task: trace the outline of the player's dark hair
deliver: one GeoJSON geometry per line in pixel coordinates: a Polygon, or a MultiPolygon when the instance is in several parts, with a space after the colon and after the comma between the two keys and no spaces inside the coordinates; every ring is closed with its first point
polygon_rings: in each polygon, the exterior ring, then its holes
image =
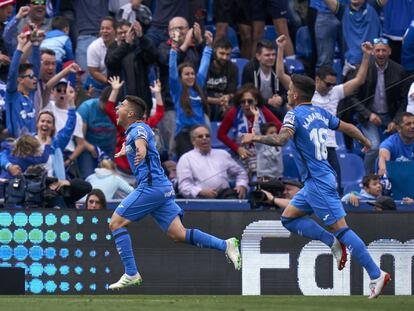
{"type": "Polygon", "coordinates": [[[380,176],[376,174],[367,174],[369,175],[365,175],[362,180],[362,184],[364,188],[368,188],[371,181],[375,181],[380,179],[380,176]]]}
{"type": "Polygon", "coordinates": [[[298,100],[302,102],[311,102],[313,96],[315,91],[315,83],[313,79],[309,77],[302,75],[296,74],[291,75],[291,80],[295,89],[299,94],[299,96],[298,100]]]}
{"type": "Polygon", "coordinates": [[[231,43],[228,38],[223,37],[215,41],[214,45],[213,46],[215,50],[219,48],[228,49],[232,49],[232,47],[231,43]]]}
{"type": "Polygon", "coordinates": [[[274,50],[275,48],[271,41],[267,40],[261,40],[257,43],[256,48],[256,53],[258,54],[262,53],[263,48],[268,49],[274,50]]]}
{"type": "Polygon", "coordinates": [[[316,72],[316,76],[321,79],[325,79],[328,76],[335,76],[335,78],[337,74],[334,69],[330,66],[321,66],[316,72]]]}
{"type": "Polygon", "coordinates": [[[133,111],[135,113],[137,121],[138,120],[143,119],[146,114],[147,110],[147,106],[144,100],[136,96],[131,95],[127,95],[124,99],[128,101],[129,106],[133,111]]]}
{"type": "Polygon", "coordinates": [[[264,123],[260,125],[260,129],[261,135],[266,135],[266,133],[269,129],[270,128],[275,127],[276,129],[276,124],[272,122],[267,122],[265,123],[264,123]]]}
{"type": "Polygon", "coordinates": [[[52,29],[62,30],[63,32],[64,28],[69,27],[69,22],[67,18],[63,16],[57,16],[52,19],[52,25],[51,23],[52,29]]]}
{"type": "Polygon", "coordinates": [[[409,112],[402,112],[398,114],[397,115],[394,119],[394,123],[399,126],[401,126],[403,123],[404,118],[407,117],[413,117],[414,115],[414,114],[413,114],[409,112]]]}
{"type": "Polygon", "coordinates": [[[21,75],[25,74],[27,70],[31,69],[32,71],[33,69],[34,68],[32,64],[24,63],[23,63],[19,65],[18,70],[18,74],[21,75]]]}

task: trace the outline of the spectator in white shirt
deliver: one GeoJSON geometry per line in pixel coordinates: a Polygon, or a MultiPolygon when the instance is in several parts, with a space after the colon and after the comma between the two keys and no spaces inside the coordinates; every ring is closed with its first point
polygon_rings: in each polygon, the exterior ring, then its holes
{"type": "Polygon", "coordinates": [[[198,125],[193,128],[190,133],[191,139],[194,149],[182,155],[178,162],[177,167],[178,186],[180,194],[187,198],[203,198],[214,199],[212,198],[244,199],[248,188],[248,177],[246,172],[231,156],[228,152],[224,150],[211,148],[210,131],[205,125],[198,125]],[[234,177],[236,186],[231,190],[229,182],[232,177],[234,177]]]}

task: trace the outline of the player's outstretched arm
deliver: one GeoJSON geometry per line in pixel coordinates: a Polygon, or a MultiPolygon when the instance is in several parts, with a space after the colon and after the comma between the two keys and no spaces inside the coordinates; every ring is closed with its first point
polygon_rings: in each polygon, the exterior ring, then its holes
{"type": "Polygon", "coordinates": [[[341,120],[339,125],[338,130],[357,140],[364,146],[364,150],[362,151],[368,151],[371,147],[371,143],[362,133],[358,128],[351,124],[343,121],[342,122],[341,120]]]}
{"type": "Polygon", "coordinates": [[[147,152],[147,142],[145,139],[139,138],[135,140],[136,151],[136,155],[134,160],[134,164],[137,165],[144,159],[145,159],[147,152]]]}
{"type": "Polygon", "coordinates": [[[274,146],[281,146],[285,145],[290,138],[294,136],[294,131],[291,129],[286,127],[282,127],[278,135],[255,135],[255,132],[250,133],[243,135],[241,143],[244,144],[249,144],[253,142],[269,145],[274,146]]]}

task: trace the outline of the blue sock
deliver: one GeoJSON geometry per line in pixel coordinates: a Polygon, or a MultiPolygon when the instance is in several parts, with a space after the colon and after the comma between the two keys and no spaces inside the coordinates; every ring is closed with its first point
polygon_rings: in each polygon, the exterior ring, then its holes
{"type": "Polygon", "coordinates": [[[359,263],[359,264],[365,268],[371,279],[375,279],[379,277],[381,272],[378,266],[377,266],[368,252],[365,244],[359,237],[359,236],[348,227],[344,227],[335,232],[334,233],[338,240],[345,244],[349,250],[353,258],[355,258],[359,263]]]}
{"type": "Polygon", "coordinates": [[[134,256],[132,248],[130,236],[126,228],[120,228],[113,231],[112,235],[115,241],[116,247],[123,263],[125,269],[125,273],[130,276],[134,276],[138,271],[136,265],[134,256]]]}
{"type": "Polygon", "coordinates": [[[226,251],[227,246],[226,241],[215,237],[209,234],[203,232],[197,229],[186,229],[186,235],[185,239],[187,243],[200,247],[203,247],[217,249],[222,251],[226,251]]]}
{"type": "Polygon", "coordinates": [[[308,217],[289,218],[281,216],[280,218],[283,226],[291,232],[295,233],[302,236],[309,238],[313,240],[318,240],[330,247],[333,245],[334,240],[334,236],[329,232],[323,228],[312,219],[308,217]]]}

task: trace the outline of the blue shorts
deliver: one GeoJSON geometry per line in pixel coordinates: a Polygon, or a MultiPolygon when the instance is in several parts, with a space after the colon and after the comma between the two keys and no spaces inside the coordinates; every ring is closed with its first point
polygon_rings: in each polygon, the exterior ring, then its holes
{"type": "Polygon", "coordinates": [[[138,221],[145,217],[147,214],[151,214],[152,216],[164,232],[166,232],[172,221],[178,216],[183,217],[183,210],[175,203],[175,194],[173,188],[170,186],[143,186],[136,189],[123,200],[121,202],[115,211],[117,214],[131,221],[138,221]]]}
{"type": "Polygon", "coordinates": [[[310,179],[305,182],[305,186],[297,193],[295,195],[289,204],[309,214],[315,213],[319,219],[321,219],[325,225],[329,226],[335,223],[342,218],[346,216],[346,212],[345,212],[341,201],[334,185],[333,186],[316,181],[312,179],[310,179]]]}

